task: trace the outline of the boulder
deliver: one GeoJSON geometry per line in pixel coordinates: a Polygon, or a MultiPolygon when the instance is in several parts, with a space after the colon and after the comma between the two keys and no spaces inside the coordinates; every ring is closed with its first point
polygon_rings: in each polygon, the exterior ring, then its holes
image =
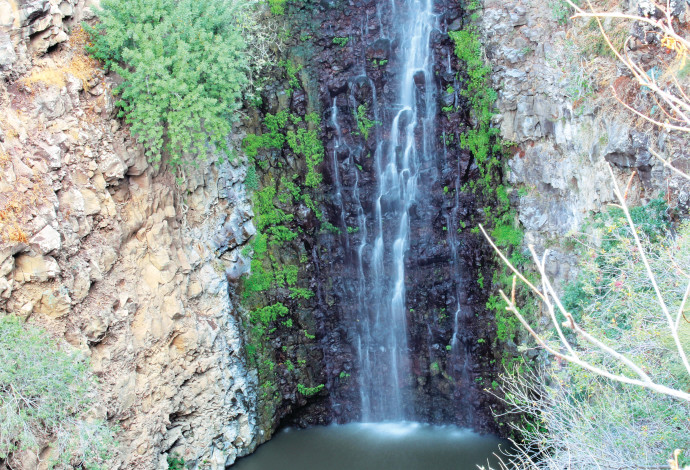
{"type": "Polygon", "coordinates": [[[15,266],[14,277],[16,281],[23,282],[44,282],[55,278],[60,273],[60,269],[56,260],[49,256],[34,256],[27,254],[21,254],[15,258],[15,266]]]}
{"type": "Polygon", "coordinates": [[[30,245],[42,254],[45,255],[57,250],[61,249],[61,241],[60,234],[52,226],[48,225],[30,239],[30,245]]]}
{"type": "Polygon", "coordinates": [[[127,166],[119,156],[113,153],[107,153],[101,156],[100,161],[99,168],[108,183],[111,183],[123,178],[128,169],[127,166]]]}

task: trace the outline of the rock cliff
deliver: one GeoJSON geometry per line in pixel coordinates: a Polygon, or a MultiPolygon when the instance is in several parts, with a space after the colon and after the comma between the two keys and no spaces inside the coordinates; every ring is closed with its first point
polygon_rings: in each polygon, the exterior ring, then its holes
{"type": "MultiPolygon", "coordinates": [[[[628,193],[629,201],[634,204],[664,195],[672,206],[687,211],[688,183],[677,177],[650,154],[649,147],[665,152],[675,164],[684,168],[686,158],[682,140],[644,125],[613,98],[609,85],[614,85],[618,93],[633,89],[631,77],[608,53],[597,28],[582,20],[568,21],[569,11],[558,2],[485,0],[480,20],[487,59],[491,65],[493,84],[499,95],[494,123],[500,127],[502,138],[518,144],[509,165],[508,182],[521,191],[514,194],[517,203],[519,219],[525,230],[525,242],[535,244],[539,253],[548,244],[552,248],[547,264],[550,274],[560,281],[574,279],[576,260],[558,242],[564,235],[580,230],[587,217],[616,200],[606,165],[612,165],[621,185],[625,187],[633,171],[637,174],[631,181],[628,193]]],[[[646,1],[629,3],[630,12],[644,12],[646,1]]],[[[679,3],[677,8],[684,22],[683,5],[679,3]]],[[[619,31],[626,36],[631,31],[619,31]]]]}
{"type": "MultiPolygon", "coordinates": [[[[0,65],[3,74],[0,128],[0,232],[0,311],[20,315],[87,354],[101,385],[95,415],[119,423],[120,453],[111,468],[167,468],[166,455],[175,452],[191,463],[219,469],[255,446],[255,375],[245,367],[239,310],[228,294],[230,283],[248,268],[239,251],[255,231],[250,207],[243,184],[245,169],[240,165],[203,163],[196,169],[186,169],[177,176],[148,165],[142,150],[115,116],[111,82],[85,57],[79,33],[79,20],[91,17],[91,8],[82,1],[6,0],[0,2],[0,65]]],[[[26,456],[19,468],[34,468],[30,457],[26,456]]]]}

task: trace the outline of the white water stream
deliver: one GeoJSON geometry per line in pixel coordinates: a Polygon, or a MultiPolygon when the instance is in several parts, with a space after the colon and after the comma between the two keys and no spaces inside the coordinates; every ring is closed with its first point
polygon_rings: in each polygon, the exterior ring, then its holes
{"type": "MultiPolygon", "coordinates": [[[[377,146],[374,165],[378,187],[373,206],[372,240],[367,241],[366,235],[361,237],[362,243],[358,250],[360,281],[360,328],[358,332],[358,353],[361,375],[362,420],[372,422],[414,419],[409,388],[411,374],[408,348],[406,316],[405,261],[410,242],[410,214],[420,192],[431,188],[420,187],[420,173],[426,161],[435,158],[433,151],[435,135],[435,96],[430,34],[438,25],[431,0],[409,0],[403,19],[393,21],[400,27],[402,68],[400,75],[397,102],[389,105],[394,116],[385,135],[387,139],[377,146]]],[[[393,6],[394,15],[403,15],[393,6]]]]}

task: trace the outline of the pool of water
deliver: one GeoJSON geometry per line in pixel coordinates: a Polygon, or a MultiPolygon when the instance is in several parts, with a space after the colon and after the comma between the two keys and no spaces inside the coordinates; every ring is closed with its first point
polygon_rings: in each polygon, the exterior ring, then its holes
{"type": "Polygon", "coordinates": [[[279,432],[268,442],[258,448],[254,454],[240,459],[232,466],[232,470],[452,470],[476,470],[478,465],[487,465],[487,459],[496,469],[494,452],[499,452],[499,447],[506,448],[507,442],[491,436],[481,436],[471,431],[452,426],[435,426],[416,423],[360,423],[304,429],[287,429],[279,432]]]}

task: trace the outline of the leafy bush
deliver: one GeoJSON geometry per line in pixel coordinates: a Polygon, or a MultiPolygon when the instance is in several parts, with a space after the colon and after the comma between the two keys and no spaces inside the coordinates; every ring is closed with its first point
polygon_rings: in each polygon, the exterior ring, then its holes
{"type": "Polygon", "coordinates": [[[105,67],[118,73],[124,80],[116,91],[120,96],[121,113],[132,126],[132,131],[146,147],[149,160],[158,162],[164,149],[170,153],[172,165],[179,165],[186,153],[205,157],[208,142],[222,149],[227,149],[225,139],[231,129],[234,113],[239,107],[249,68],[240,20],[247,5],[244,0],[104,0],[99,11],[100,24],[90,29],[93,43],[89,50],[95,57],[105,62],[105,67]]]}
{"type": "Polygon", "coordinates": [[[47,441],[54,442],[56,456],[52,465],[76,462],[88,469],[106,468],[114,442],[111,430],[102,422],[86,420],[84,414],[91,404],[89,393],[94,384],[88,365],[78,354],[62,350],[40,329],[27,325],[10,316],[1,316],[0,321],[0,460],[17,450],[40,451],[47,441]]]}
{"type": "MultiPolygon", "coordinates": [[[[537,454],[538,468],[548,469],[573,468],[636,468],[661,465],[671,458],[674,449],[688,449],[690,430],[690,409],[685,402],[641,387],[613,382],[570,363],[558,361],[531,378],[514,374],[506,378],[506,400],[516,412],[527,414],[530,425],[520,427],[526,443],[537,454]]],[[[657,383],[679,390],[689,390],[690,380],[681,362],[651,281],[621,210],[612,209],[598,219],[593,226],[595,235],[581,255],[581,278],[567,290],[562,301],[586,331],[640,366],[657,383]]],[[[677,312],[683,301],[690,271],[690,225],[682,225],[671,235],[665,203],[656,200],[631,211],[639,236],[646,240],[643,247],[668,311],[677,312]]],[[[616,374],[633,374],[624,363],[615,361],[590,343],[583,340],[576,344],[576,353],[587,362],[616,374]]],[[[684,349],[690,348],[690,323],[687,319],[681,322],[679,336],[684,349]]],[[[686,454],[680,463],[690,463],[686,454]]]]}
{"type": "Polygon", "coordinates": [[[285,11],[285,8],[287,0],[268,0],[268,1],[270,8],[271,13],[275,15],[284,15],[285,11]]]}

